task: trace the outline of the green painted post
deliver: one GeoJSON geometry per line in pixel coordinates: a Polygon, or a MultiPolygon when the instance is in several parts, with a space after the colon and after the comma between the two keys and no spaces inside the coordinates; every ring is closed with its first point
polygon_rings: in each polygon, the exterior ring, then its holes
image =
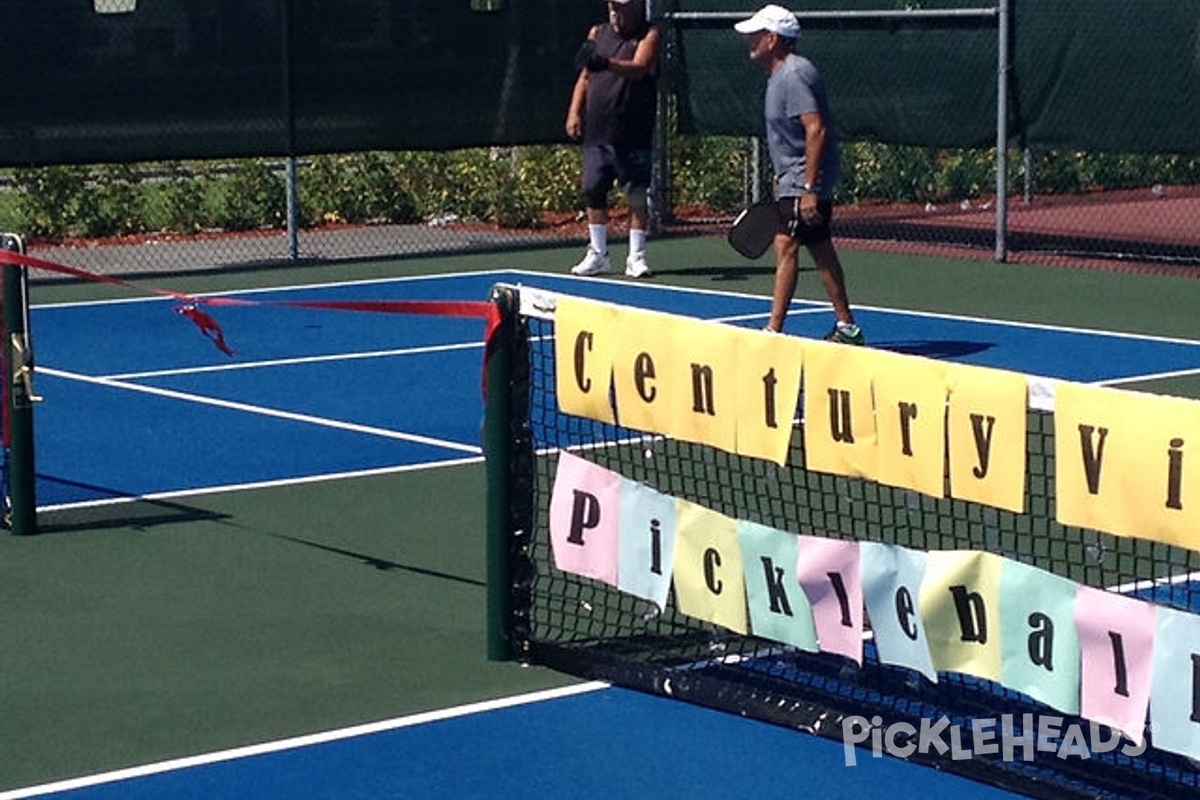
{"type": "MultiPolygon", "coordinates": [[[[37,531],[36,500],[36,478],[33,429],[33,362],[26,327],[26,269],[13,265],[4,265],[3,288],[4,310],[4,345],[7,349],[6,369],[9,437],[8,472],[8,490],[11,518],[11,530],[14,535],[32,535],[37,531]]],[[[13,234],[4,234],[0,241],[4,249],[24,253],[23,241],[13,234]]]]}
{"type": "Polygon", "coordinates": [[[510,500],[513,492],[512,467],[512,352],[508,344],[513,331],[516,298],[512,291],[498,287],[493,292],[492,300],[501,311],[501,321],[493,336],[493,345],[486,364],[487,395],[485,400],[484,445],[487,492],[486,497],[487,551],[488,659],[495,661],[509,661],[514,657],[510,633],[512,612],[511,513],[510,500]]]}

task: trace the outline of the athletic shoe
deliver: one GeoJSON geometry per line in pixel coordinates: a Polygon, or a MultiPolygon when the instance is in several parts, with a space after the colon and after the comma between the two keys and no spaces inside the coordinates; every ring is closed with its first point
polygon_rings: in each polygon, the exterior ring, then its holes
{"type": "Polygon", "coordinates": [[[857,346],[861,346],[865,345],[865,337],[859,326],[855,324],[849,325],[837,324],[825,338],[828,341],[844,344],[857,346]]]}
{"type": "Polygon", "coordinates": [[[602,274],[610,271],[611,266],[608,254],[602,254],[597,252],[589,247],[587,253],[583,259],[571,269],[571,273],[578,276],[590,276],[602,274]]]}
{"type": "Polygon", "coordinates": [[[646,261],[644,252],[636,252],[629,255],[626,262],[625,274],[630,277],[637,278],[650,276],[651,272],[649,267],[646,261]]]}

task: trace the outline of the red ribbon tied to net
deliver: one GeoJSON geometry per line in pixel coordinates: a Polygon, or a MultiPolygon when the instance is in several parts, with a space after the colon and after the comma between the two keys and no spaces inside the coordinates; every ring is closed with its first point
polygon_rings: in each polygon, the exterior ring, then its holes
{"type": "MultiPolygon", "coordinates": [[[[220,351],[229,356],[234,356],[235,352],[226,341],[222,328],[215,318],[201,308],[202,303],[211,306],[272,306],[345,311],[424,315],[481,319],[485,322],[484,343],[484,357],[486,362],[491,352],[494,336],[500,324],[500,311],[494,303],[478,301],[432,301],[410,300],[384,301],[258,301],[226,297],[208,297],[203,299],[180,292],[156,288],[145,288],[117,277],[95,273],[29,256],[22,253],[0,249],[0,265],[22,266],[70,276],[88,281],[112,284],[160,296],[173,298],[182,304],[174,308],[176,313],[192,321],[206,338],[210,339],[220,351]]],[[[486,394],[486,371],[483,388],[486,394]]]]}
{"type": "Polygon", "coordinates": [[[192,303],[175,307],[175,312],[184,316],[193,321],[199,329],[201,334],[213,341],[217,348],[227,355],[232,357],[236,354],[234,350],[228,346],[219,323],[211,316],[192,303]]]}

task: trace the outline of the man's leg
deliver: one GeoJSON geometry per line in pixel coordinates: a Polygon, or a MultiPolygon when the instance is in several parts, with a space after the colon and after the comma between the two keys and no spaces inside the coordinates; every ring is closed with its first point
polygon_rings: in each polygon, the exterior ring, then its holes
{"type": "Polygon", "coordinates": [[[636,187],[625,193],[629,208],[629,249],[626,262],[626,275],[637,278],[650,276],[650,269],[646,261],[645,254],[649,223],[648,194],[646,188],[636,187]]]}
{"type": "Polygon", "coordinates": [[[588,206],[586,214],[589,233],[589,245],[592,250],[601,254],[607,254],[607,228],[609,220],[608,208],[588,206]]]}
{"type": "Polygon", "coordinates": [[[571,269],[572,274],[583,276],[596,275],[608,272],[611,268],[607,247],[609,213],[607,205],[608,193],[612,183],[612,176],[603,150],[595,147],[585,147],[583,157],[583,173],[581,183],[586,203],[586,217],[588,224],[588,248],[582,260],[571,269]]]}
{"type": "Polygon", "coordinates": [[[809,244],[807,248],[816,266],[825,291],[832,305],[837,321],[846,324],[854,324],[855,320],[847,296],[844,271],[835,247],[829,238],[822,241],[809,244]]]}
{"type": "Polygon", "coordinates": [[[766,329],[777,332],[782,331],[798,279],[798,242],[786,233],[778,233],[773,240],[776,263],[773,287],[771,314],[766,329]]]}

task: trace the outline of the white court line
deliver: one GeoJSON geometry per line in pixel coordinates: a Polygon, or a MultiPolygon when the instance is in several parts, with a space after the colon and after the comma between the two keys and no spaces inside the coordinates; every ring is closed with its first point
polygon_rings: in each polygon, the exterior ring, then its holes
{"type": "Polygon", "coordinates": [[[109,378],[89,376],[67,371],[38,366],[37,371],[56,377],[129,390],[163,397],[277,418],[393,439],[429,445],[474,454],[482,454],[482,447],[380,428],[253,405],[125,382],[109,378]]]}
{"type": "MultiPolygon", "coordinates": [[[[629,286],[629,282],[616,277],[576,278],[558,273],[516,269],[493,269],[487,270],[443,273],[431,275],[388,277],[193,293],[187,295],[196,298],[234,296],[279,292],[293,292],[395,283],[429,282],[491,276],[522,289],[523,283],[511,279],[513,275],[530,279],[530,288],[538,288],[536,281],[565,281],[582,286],[598,282],[629,286]]],[[[1003,325],[1007,326],[1186,344],[1200,344],[1198,340],[1039,323],[1016,321],[1007,319],[914,310],[890,307],[855,304],[855,309],[910,316],[1003,325]]],[[[742,292],[656,283],[636,283],[636,287],[643,291],[750,299],[770,302],[769,296],[742,292]]],[[[144,302],[177,302],[177,298],[157,296],[35,304],[32,308],[60,308],[144,302]]],[[[829,309],[829,302],[794,298],[792,312],[829,309]]]]}
{"type": "MultiPolygon", "coordinates": [[[[190,293],[180,293],[192,298],[221,297],[314,290],[395,283],[403,283],[480,276],[508,276],[520,271],[504,269],[473,271],[428,275],[398,276],[340,281],[332,281],[307,284],[273,286],[190,293]]],[[[32,308],[66,308],[152,302],[179,303],[179,297],[147,294],[135,297],[44,303],[35,303],[32,308]]],[[[134,286],[131,291],[146,291],[134,286]]]]}
{"type": "MultiPolygon", "coordinates": [[[[188,294],[195,298],[247,295],[277,292],[292,292],[394,283],[428,282],[490,276],[498,279],[497,283],[508,283],[520,288],[525,284],[513,279],[513,275],[529,279],[529,288],[538,288],[537,281],[564,281],[581,286],[598,282],[629,286],[629,282],[616,277],[577,278],[556,273],[517,269],[493,269],[487,270],[443,273],[432,275],[389,277],[344,281],[333,281],[308,284],[240,289],[188,294]]],[[[856,304],[855,309],[908,316],[969,322],[1023,328],[1088,334],[1111,337],[1194,345],[1200,345],[1199,340],[1040,323],[1025,322],[996,318],[856,304]]],[[[642,291],[751,299],[771,302],[767,295],[655,283],[636,283],[637,289],[642,291]]],[[[150,296],[146,297],[36,304],[32,308],[58,308],[140,302],[178,302],[174,297],[150,296]]],[[[824,301],[795,298],[790,313],[828,310],[829,304],[824,301]]],[[[571,293],[554,290],[562,295],[571,293]]]]}
{"type": "Polygon", "coordinates": [[[147,501],[164,501],[231,492],[274,488],[348,479],[362,478],[464,465],[483,462],[482,455],[470,457],[375,468],[335,473],[326,473],[243,483],[189,488],[135,495],[39,506],[38,511],[57,511],[108,506],[147,501]]]}
{"type": "Polygon", "coordinates": [[[1200,375],[1200,367],[1195,368],[1153,373],[1096,381],[1095,385],[1115,386],[1130,383],[1153,380],[1200,375]]]}
{"type": "Polygon", "coordinates": [[[1144,579],[1133,581],[1110,588],[1109,591],[1125,594],[1131,594],[1164,586],[1172,586],[1196,581],[1200,581],[1200,572],[1189,572],[1165,577],[1144,579]]]}
{"type": "Polygon", "coordinates": [[[507,697],[350,727],[222,751],[171,760],[4,792],[0,792],[0,800],[19,800],[137,778],[317,745],[504,709],[579,695],[609,688],[608,683],[588,682],[560,688],[507,697]]]}
{"type": "Polygon", "coordinates": [[[111,380],[129,380],[179,375],[185,375],[317,363],[336,361],[381,358],[406,355],[415,355],[462,350],[483,349],[482,341],[457,344],[424,346],[420,347],[345,353],[223,364],[115,374],[96,376],[111,380]]]}

